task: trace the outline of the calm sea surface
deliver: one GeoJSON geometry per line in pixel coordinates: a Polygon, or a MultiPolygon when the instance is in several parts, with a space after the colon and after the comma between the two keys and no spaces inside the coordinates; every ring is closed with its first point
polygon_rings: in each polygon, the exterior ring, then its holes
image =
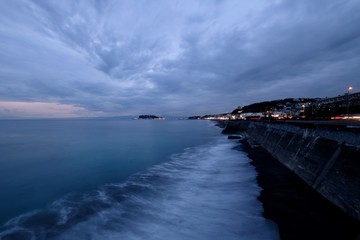
{"type": "Polygon", "coordinates": [[[277,226],[261,217],[262,204],[256,199],[261,190],[256,183],[256,173],[245,154],[232,149],[236,144],[220,134],[220,130],[208,121],[170,121],[96,119],[98,120],[0,120],[0,223],[0,239],[220,239],[261,239],[278,239],[277,226]]]}

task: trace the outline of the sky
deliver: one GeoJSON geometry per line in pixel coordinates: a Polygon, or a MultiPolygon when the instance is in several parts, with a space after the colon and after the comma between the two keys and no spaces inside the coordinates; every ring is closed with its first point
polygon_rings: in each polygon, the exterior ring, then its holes
{"type": "Polygon", "coordinates": [[[78,0],[18,0],[4,1],[0,2],[0,118],[95,117],[149,114],[183,116],[211,114],[228,112],[237,107],[260,101],[294,97],[330,97],[345,93],[348,86],[353,86],[353,91],[358,92],[360,88],[360,1],[356,0],[204,0],[78,0]]]}

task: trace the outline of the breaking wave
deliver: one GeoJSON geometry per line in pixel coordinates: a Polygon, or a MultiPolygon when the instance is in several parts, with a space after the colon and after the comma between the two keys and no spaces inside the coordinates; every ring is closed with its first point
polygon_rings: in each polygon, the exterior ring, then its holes
{"type": "Polygon", "coordinates": [[[279,239],[278,230],[276,224],[262,217],[262,204],[256,199],[261,190],[256,183],[256,171],[245,154],[232,148],[236,145],[226,139],[220,139],[214,143],[204,146],[187,149],[181,154],[173,155],[170,161],[156,166],[146,171],[133,175],[125,183],[117,184],[108,184],[91,193],[79,195],[69,195],[53,203],[47,208],[31,212],[12,219],[1,228],[0,238],[4,240],[11,239],[99,239],[103,240],[118,239],[155,239],[159,240],[194,239],[279,239]]]}

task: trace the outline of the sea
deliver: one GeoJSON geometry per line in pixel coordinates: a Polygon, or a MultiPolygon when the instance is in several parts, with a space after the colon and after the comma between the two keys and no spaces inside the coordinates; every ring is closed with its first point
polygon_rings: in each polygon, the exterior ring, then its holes
{"type": "Polygon", "coordinates": [[[75,239],[113,240],[126,239],[167,240],[194,239],[199,240],[224,239],[262,239],[279,239],[278,227],[275,223],[264,218],[262,203],[257,199],[261,190],[256,181],[257,174],[245,152],[234,149],[239,143],[235,140],[229,140],[213,122],[194,120],[127,120],[110,118],[104,119],[0,120],[0,240],[75,239]]]}

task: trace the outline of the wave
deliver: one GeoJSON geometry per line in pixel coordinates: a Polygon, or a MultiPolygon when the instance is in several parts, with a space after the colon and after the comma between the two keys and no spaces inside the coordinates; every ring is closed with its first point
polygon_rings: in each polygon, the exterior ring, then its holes
{"type": "Polygon", "coordinates": [[[11,239],[105,239],[173,239],[279,239],[278,230],[276,224],[262,217],[262,204],[256,199],[261,190],[256,183],[256,173],[245,154],[239,151],[233,150],[234,144],[226,139],[219,139],[216,143],[187,149],[181,154],[173,155],[170,161],[156,166],[146,171],[133,175],[123,184],[108,184],[91,193],[79,195],[70,195],[56,201],[45,209],[37,210],[12,219],[1,228],[0,238],[4,240],[11,239]]]}

